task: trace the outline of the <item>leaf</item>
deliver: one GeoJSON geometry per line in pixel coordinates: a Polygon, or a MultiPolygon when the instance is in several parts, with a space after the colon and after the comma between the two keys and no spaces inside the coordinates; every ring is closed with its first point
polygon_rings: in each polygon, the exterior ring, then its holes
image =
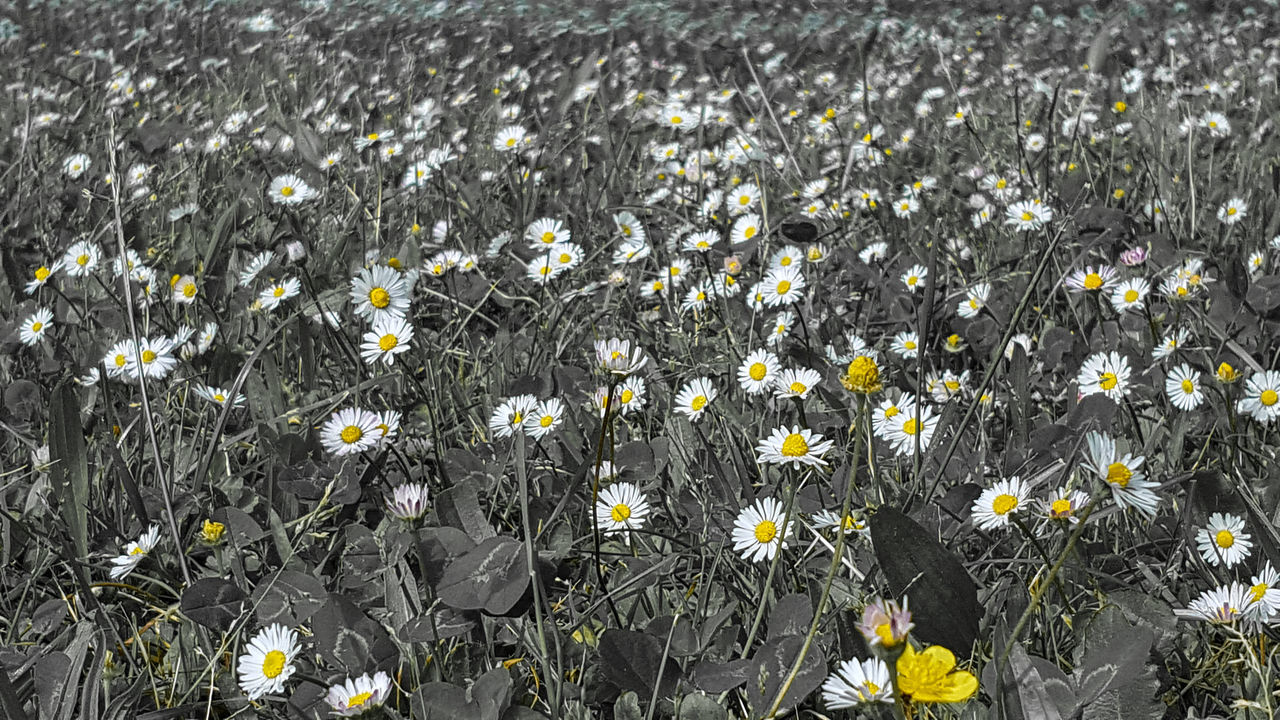
{"type": "MultiPolygon", "coordinates": [[[[1062,720],[1064,711],[1050,694],[1047,682],[1021,645],[1014,645],[1009,657],[1012,680],[1016,687],[1023,715],[1028,720],[1062,720]]],[[[1073,710],[1074,704],[1065,708],[1065,713],[1073,710]]]]}
{"type": "Polygon", "coordinates": [[[266,579],[255,588],[252,597],[259,623],[265,625],[278,622],[285,625],[294,626],[306,621],[325,604],[328,594],[325,588],[316,578],[298,571],[287,570],[280,573],[274,580],[266,579]]]}
{"type": "Polygon", "coordinates": [[[85,558],[88,554],[87,520],[88,488],[88,464],[84,433],[80,420],[79,403],[75,387],[68,382],[63,382],[53,392],[50,403],[50,415],[48,432],[50,461],[54,462],[49,473],[57,496],[61,516],[70,536],[78,558],[85,558]]]}
{"type": "Polygon", "coordinates": [[[1084,710],[1084,717],[1101,718],[1160,718],[1164,706],[1155,699],[1158,684],[1154,667],[1149,663],[1154,634],[1150,629],[1131,625],[1117,606],[1106,606],[1089,622],[1084,631],[1083,647],[1074,677],[1079,705],[1076,711],[1084,710]]]}
{"type": "Polygon", "coordinates": [[[371,619],[349,599],[338,593],[330,593],[324,605],[316,612],[312,624],[317,648],[323,657],[332,663],[346,669],[348,673],[354,675],[377,668],[390,669],[398,653],[387,631],[379,624],[371,619]]]}
{"type": "Polygon", "coordinates": [[[509,671],[501,666],[487,672],[477,679],[470,689],[470,694],[474,702],[478,704],[480,710],[481,720],[499,720],[510,704],[513,696],[513,684],[509,671]]]}
{"type": "Polygon", "coordinates": [[[641,720],[644,716],[640,709],[637,693],[633,691],[628,691],[621,694],[614,703],[614,720],[641,720]]]}
{"type": "Polygon", "coordinates": [[[1280,306],[1280,275],[1267,275],[1255,279],[1248,289],[1245,300],[1248,305],[1258,314],[1266,314],[1280,306]]]}
{"type": "Polygon", "coordinates": [[[221,578],[201,578],[183,591],[180,606],[181,612],[193,621],[210,629],[219,632],[226,632],[244,610],[243,605],[247,598],[246,594],[232,582],[221,578]]]}
{"type": "Polygon", "coordinates": [[[727,710],[711,698],[703,694],[686,695],[681,701],[676,715],[677,720],[727,720],[728,716],[727,710]]]}
{"type": "Polygon", "coordinates": [[[613,629],[601,634],[598,649],[602,670],[606,678],[622,689],[635,691],[647,701],[658,687],[658,699],[671,697],[682,674],[680,666],[668,656],[663,663],[663,645],[658,639],[646,633],[636,631],[613,629]]]}
{"type": "Polygon", "coordinates": [[[458,636],[466,633],[476,626],[476,621],[470,616],[475,613],[466,613],[448,608],[442,608],[437,611],[408,621],[400,630],[398,634],[403,642],[433,642],[458,636]]]}
{"type": "Polygon", "coordinates": [[[441,520],[442,524],[462,530],[476,543],[494,537],[495,533],[480,506],[476,483],[472,481],[464,481],[457,484],[436,496],[435,506],[441,520]]]}
{"type": "Polygon", "coordinates": [[[448,683],[432,682],[421,685],[411,698],[411,716],[417,720],[481,720],[481,712],[478,704],[469,700],[464,689],[448,683]]]}
{"type": "Polygon", "coordinates": [[[8,416],[26,422],[30,422],[42,406],[42,398],[39,387],[35,382],[24,380],[16,380],[7,386],[4,393],[4,410],[8,416]]]}
{"type": "MultiPolygon", "coordinates": [[[[763,718],[771,708],[804,643],[804,637],[792,635],[765,642],[752,659],[753,665],[748,676],[749,681],[746,691],[753,718],[763,718]]],[[[827,667],[820,648],[810,647],[801,665],[800,670],[788,688],[777,710],[778,715],[785,714],[802,703],[809,695],[820,687],[827,674],[827,667]]]]}
{"type": "Polygon", "coordinates": [[[807,595],[793,593],[779,599],[769,614],[768,629],[768,639],[772,640],[791,635],[806,635],[813,618],[812,602],[807,595]]]}
{"type": "Polygon", "coordinates": [[[452,561],[445,569],[437,588],[437,594],[444,603],[459,610],[482,610],[493,615],[502,615],[510,611],[521,600],[530,584],[529,570],[523,544],[507,537],[494,537],[486,540],[470,551],[452,561]]]}
{"type": "Polygon", "coordinates": [[[930,535],[918,524],[896,509],[882,508],[870,518],[871,535],[875,554],[893,595],[897,597],[908,597],[915,627],[914,634],[925,641],[947,647],[959,657],[969,656],[978,635],[978,628],[983,612],[977,598],[977,588],[958,558],[930,535]]]}
{"type": "Polygon", "coordinates": [[[747,659],[735,659],[724,663],[717,663],[703,660],[694,667],[691,674],[691,682],[701,690],[711,693],[718,693],[727,692],[738,687],[747,681],[749,677],[752,661],[747,659]]]}

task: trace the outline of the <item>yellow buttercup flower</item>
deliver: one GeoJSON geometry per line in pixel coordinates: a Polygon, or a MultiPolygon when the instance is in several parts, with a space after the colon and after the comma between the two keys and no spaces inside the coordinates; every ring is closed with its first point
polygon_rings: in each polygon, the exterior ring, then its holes
{"type": "Polygon", "coordinates": [[[918,653],[908,643],[896,664],[899,690],[904,697],[915,703],[957,703],[970,699],[977,691],[979,686],[978,679],[972,673],[956,669],[956,658],[950,650],[940,646],[931,646],[918,653]]]}
{"type": "Polygon", "coordinates": [[[867,355],[860,355],[851,362],[845,375],[841,377],[841,383],[849,391],[861,394],[869,394],[880,391],[882,387],[879,368],[875,360],[867,355]]]}
{"type": "Polygon", "coordinates": [[[210,545],[219,543],[225,532],[225,525],[221,523],[206,519],[203,524],[201,532],[201,537],[202,541],[210,545]]]}
{"type": "Polygon", "coordinates": [[[1216,374],[1217,380],[1221,383],[1227,384],[1235,382],[1240,377],[1239,372],[1226,362],[1222,362],[1217,369],[1216,374]]]}

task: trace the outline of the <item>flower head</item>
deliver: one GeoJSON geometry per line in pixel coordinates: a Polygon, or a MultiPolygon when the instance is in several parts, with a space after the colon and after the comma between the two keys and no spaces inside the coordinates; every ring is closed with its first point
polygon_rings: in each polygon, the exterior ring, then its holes
{"type": "Polygon", "coordinates": [[[893,648],[903,643],[914,626],[911,620],[911,615],[905,597],[900,607],[896,601],[880,598],[867,605],[857,627],[869,646],[879,645],[888,648],[893,648]]]}
{"type": "Polygon", "coordinates": [[[341,717],[353,717],[373,710],[384,704],[391,694],[391,678],[385,671],[378,671],[373,677],[367,673],[355,678],[348,678],[342,683],[330,687],[325,699],[332,709],[333,713],[341,717]]]}
{"type": "Polygon", "coordinates": [[[283,691],[285,682],[291,677],[295,670],[292,663],[300,651],[297,632],[279,624],[274,624],[258,632],[249,643],[246,652],[240,656],[237,666],[240,686],[250,700],[255,700],[268,693],[278,693],[283,691]]]}
{"type": "Polygon", "coordinates": [[[957,703],[970,699],[978,690],[978,678],[971,673],[956,668],[956,658],[950,650],[940,646],[930,646],[919,653],[909,643],[897,661],[897,673],[899,690],[905,698],[917,703],[957,703]]]}
{"type": "Polygon", "coordinates": [[[883,388],[879,368],[874,358],[869,355],[859,355],[850,363],[845,373],[841,378],[842,385],[851,392],[858,394],[871,394],[879,391],[883,388]]]}

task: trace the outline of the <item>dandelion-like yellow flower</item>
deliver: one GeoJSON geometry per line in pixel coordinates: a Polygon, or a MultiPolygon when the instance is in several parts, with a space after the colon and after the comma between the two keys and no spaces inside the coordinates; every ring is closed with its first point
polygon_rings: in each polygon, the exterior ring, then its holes
{"type": "Polygon", "coordinates": [[[957,703],[970,699],[977,691],[979,686],[978,679],[972,673],[956,669],[956,658],[950,650],[940,646],[931,646],[918,653],[908,643],[896,664],[899,690],[903,696],[916,703],[957,703]]]}
{"type": "Polygon", "coordinates": [[[1225,384],[1233,383],[1240,378],[1239,372],[1226,362],[1222,362],[1218,367],[1216,371],[1216,375],[1218,382],[1225,384]]]}
{"type": "Polygon", "coordinates": [[[851,362],[845,375],[841,377],[841,383],[849,391],[861,394],[870,394],[880,391],[882,387],[879,368],[876,362],[872,357],[865,355],[860,355],[851,362]]]}
{"type": "Polygon", "coordinates": [[[201,540],[206,543],[211,545],[219,543],[222,539],[226,529],[224,524],[222,523],[206,519],[203,524],[201,531],[201,540]]]}

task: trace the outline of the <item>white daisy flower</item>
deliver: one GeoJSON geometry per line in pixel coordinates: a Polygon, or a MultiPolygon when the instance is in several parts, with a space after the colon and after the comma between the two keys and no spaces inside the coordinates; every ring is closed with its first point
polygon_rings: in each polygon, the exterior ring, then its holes
{"type": "Polygon", "coordinates": [[[526,433],[535,440],[543,438],[555,430],[561,423],[564,411],[564,403],[556,397],[539,402],[534,411],[525,418],[523,426],[526,433]]]}
{"type": "Polygon", "coordinates": [[[361,355],[366,363],[372,365],[380,361],[389,366],[393,363],[396,356],[409,350],[414,336],[414,328],[405,318],[387,315],[375,319],[370,330],[364,334],[361,346],[361,355]]]}
{"type": "Polygon", "coordinates": [[[325,422],[321,429],[321,443],[327,451],[339,457],[364,451],[374,447],[379,438],[378,426],[381,421],[376,413],[357,408],[347,408],[333,413],[329,420],[325,422]]]}
{"type": "Polygon", "coordinates": [[[488,426],[495,438],[502,438],[511,437],[524,428],[525,421],[536,411],[538,402],[535,396],[528,394],[524,394],[509,398],[499,404],[490,417],[488,426]]]}
{"type": "Polygon", "coordinates": [[[888,667],[881,658],[872,658],[862,661],[855,659],[842,661],[822,685],[823,700],[827,708],[833,710],[849,708],[862,704],[878,702],[893,703],[893,686],[888,667]]]}
{"type": "Polygon", "coordinates": [[[1270,423],[1280,417],[1280,371],[1269,370],[1250,376],[1246,383],[1245,397],[1238,401],[1237,406],[1239,412],[1248,414],[1259,422],[1270,423]]]}
{"type": "Polygon", "coordinates": [[[774,382],[774,394],[776,398],[798,397],[802,399],[807,398],[809,394],[821,381],[821,374],[815,370],[807,368],[783,369],[777,376],[774,382]]]}
{"type": "Polygon", "coordinates": [[[1189,620],[1199,620],[1215,624],[1231,624],[1242,618],[1251,608],[1254,602],[1253,595],[1249,586],[1234,581],[1227,585],[1218,587],[1204,592],[1185,609],[1174,609],[1175,616],[1189,620]]]}
{"type": "Polygon", "coordinates": [[[828,440],[823,440],[823,436],[808,429],[794,426],[789,430],[784,427],[775,428],[768,437],[760,442],[756,448],[758,462],[762,464],[781,464],[826,466],[828,464],[820,457],[832,448],[834,443],[828,440]]]}
{"type": "Polygon", "coordinates": [[[379,671],[372,676],[366,673],[356,678],[347,678],[343,683],[330,686],[325,698],[335,715],[342,717],[353,717],[373,710],[383,705],[390,696],[392,685],[390,676],[385,671],[379,671]]]}
{"type": "Polygon", "coordinates": [[[1111,489],[1114,500],[1120,508],[1132,507],[1149,516],[1154,516],[1160,499],[1154,492],[1155,484],[1146,480],[1141,468],[1145,458],[1141,456],[1135,457],[1127,453],[1122,457],[1118,455],[1115,440],[1105,433],[1093,431],[1086,436],[1087,454],[1083,465],[1111,489]]]}
{"type": "Polygon", "coordinates": [[[1251,535],[1245,532],[1245,523],[1242,517],[1221,513],[1213,513],[1208,520],[1207,525],[1197,531],[1197,548],[1206,562],[1215,566],[1222,565],[1229,568],[1234,566],[1248,557],[1252,548],[1251,535]]]}
{"type": "Polygon", "coordinates": [[[1018,511],[1026,505],[1027,491],[1024,482],[1017,476],[998,482],[990,488],[985,489],[975,501],[972,507],[973,523],[980,529],[988,531],[1009,525],[1012,514],[1018,511]]]}
{"type": "Polygon", "coordinates": [[[1204,399],[1199,372],[1194,370],[1188,364],[1184,363],[1170,370],[1165,380],[1165,391],[1170,403],[1180,410],[1185,411],[1191,411],[1200,406],[1204,399]]]}
{"type": "Polygon", "coordinates": [[[291,677],[295,670],[293,662],[300,651],[297,632],[280,624],[274,624],[259,631],[249,643],[245,652],[240,656],[237,666],[240,687],[250,700],[256,700],[269,693],[281,693],[287,680],[291,677]]]}
{"type": "Polygon", "coordinates": [[[1119,400],[1128,394],[1129,386],[1130,369],[1127,358],[1113,351],[1102,353],[1096,353],[1088,357],[1078,373],[1077,380],[1081,397],[1101,392],[1113,400],[1119,400]]]}
{"type": "Polygon", "coordinates": [[[711,402],[717,397],[717,392],[708,377],[700,377],[689,382],[677,395],[675,401],[675,411],[689,418],[690,422],[696,422],[709,407],[711,402]]]}
{"type": "Polygon", "coordinates": [[[787,520],[782,503],[772,497],[766,497],[743,509],[736,518],[732,535],[734,550],[739,552],[745,560],[756,562],[763,560],[770,561],[780,550],[786,547],[792,525],[787,520]]]}
{"type": "Polygon", "coordinates": [[[148,555],[158,545],[160,537],[160,525],[152,524],[138,539],[127,544],[122,555],[118,556],[112,560],[113,566],[109,573],[110,579],[118,581],[129,575],[148,555]]]}
{"type": "Polygon", "coordinates": [[[596,518],[603,534],[616,534],[641,528],[648,516],[650,507],[642,491],[634,484],[624,482],[611,485],[601,490],[596,506],[596,518]]]}
{"type": "Polygon", "coordinates": [[[739,384],[750,396],[766,392],[773,384],[779,372],[780,366],[779,360],[775,354],[765,349],[758,349],[750,353],[738,368],[737,375],[739,384]]]}

